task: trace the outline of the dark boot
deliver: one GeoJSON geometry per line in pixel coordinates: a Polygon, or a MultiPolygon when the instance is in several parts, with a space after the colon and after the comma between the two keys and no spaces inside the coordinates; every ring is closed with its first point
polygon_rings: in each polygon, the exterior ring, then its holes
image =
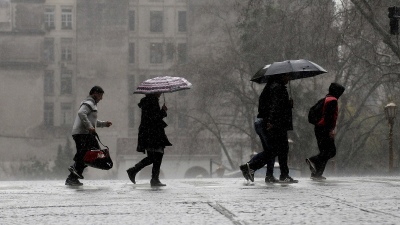
{"type": "Polygon", "coordinates": [[[135,178],[136,174],[140,171],[135,167],[133,167],[127,170],[127,172],[128,176],[132,183],[136,184],[135,178]]]}
{"type": "Polygon", "coordinates": [[[135,178],[137,173],[142,169],[147,166],[151,164],[152,162],[152,160],[148,157],[146,157],[139,162],[133,167],[129,168],[127,171],[129,178],[130,179],[132,183],[136,184],[135,178]]]}
{"type": "MultiPolygon", "coordinates": [[[[166,184],[161,183],[159,179],[160,171],[160,167],[162,162],[163,154],[164,153],[152,153],[151,156],[153,160],[152,177],[151,181],[150,182],[151,186],[154,187],[166,186],[166,184]]],[[[149,155],[150,157],[150,154],[149,155]]]]}
{"type": "Polygon", "coordinates": [[[66,179],[65,184],[65,185],[70,186],[81,186],[83,185],[77,178],[71,177],[70,176],[66,179]]]}
{"type": "Polygon", "coordinates": [[[166,186],[166,184],[161,183],[161,181],[157,178],[152,178],[150,182],[151,186],[153,187],[157,187],[166,186]]]}

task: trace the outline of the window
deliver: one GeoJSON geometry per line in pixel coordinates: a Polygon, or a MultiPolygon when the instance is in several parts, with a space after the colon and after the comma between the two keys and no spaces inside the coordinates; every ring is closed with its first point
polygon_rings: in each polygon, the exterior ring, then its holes
{"type": "Polygon", "coordinates": [[[146,80],[147,80],[147,76],[145,75],[140,75],[139,82],[137,83],[140,83],[146,80]]]}
{"type": "Polygon", "coordinates": [[[51,29],[55,29],[55,25],[54,21],[55,17],[55,8],[53,7],[51,8],[45,8],[45,21],[44,21],[46,29],[50,30],[51,29]]]}
{"type": "Polygon", "coordinates": [[[130,31],[134,31],[135,29],[135,11],[129,11],[129,29],[130,31]]]}
{"type": "Polygon", "coordinates": [[[49,95],[53,95],[54,93],[54,71],[45,71],[44,78],[44,95],[48,96],[49,95]]]}
{"type": "Polygon", "coordinates": [[[178,14],[178,31],[181,32],[186,32],[187,30],[186,13],[186,11],[179,11],[178,14]]]}
{"type": "Polygon", "coordinates": [[[135,44],[133,43],[129,43],[129,63],[134,63],[135,61],[135,44]]]}
{"type": "Polygon", "coordinates": [[[60,94],[63,95],[68,94],[72,94],[72,71],[70,70],[66,70],[62,69],[61,72],[61,83],[60,94]]]}
{"type": "Polygon", "coordinates": [[[173,43],[167,43],[166,48],[166,60],[169,61],[173,61],[175,53],[175,48],[173,43]]]}
{"type": "Polygon", "coordinates": [[[71,38],[61,38],[61,60],[64,61],[72,61],[72,45],[73,39],[71,38]]]}
{"type": "Polygon", "coordinates": [[[130,128],[134,128],[135,124],[135,116],[136,104],[129,104],[128,109],[128,125],[130,128]]]}
{"type": "Polygon", "coordinates": [[[11,26],[14,19],[12,21],[12,12],[11,8],[14,6],[11,6],[11,1],[0,1],[0,31],[11,31],[11,26]]]}
{"type": "Polygon", "coordinates": [[[178,54],[178,61],[179,63],[183,63],[187,62],[187,47],[186,43],[181,43],[179,44],[178,45],[178,50],[177,48],[178,54]]]}
{"type": "Polygon", "coordinates": [[[162,63],[163,61],[163,47],[162,43],[151,43],[150,46],[150,63],[162,63]]]}
{"type": "Polygon", "coordinates": [[[54,122],[54,104],[48,102],[44,104],[44,125],[47,126],[53,126],[54,122]]]}
{"type": "Polygon", "coordinates": [[[43,60],[47,62],[53,62],[54,60],[54,39],[52,38],[46,38],[44,39],[43,56],[43,60]]]}
{"type": "Polygon", "coordinates": [[[131,95],[136,89],[135,80],[135,76],[131,75],[129,75],[128,78],[128,90],[131,95]]]}
{"type": "Polygon", "coordinates": [[[66,125],[68,125],[72,124],[72,114],[73,116],[72,109],[72,104],[70,103],[61,103],[61,124],[66,125]]]}
{"type": "Polygon", "coordinates": [[[72,29],[72,8],[63,8],[61,12],[61,28],[64,29],[72,29]]]}
{"type": "Polygon", "coordinates": [[[151,11],[150,14],[150,32],[163,32],[163,12],[161,11],[151,11]]]}

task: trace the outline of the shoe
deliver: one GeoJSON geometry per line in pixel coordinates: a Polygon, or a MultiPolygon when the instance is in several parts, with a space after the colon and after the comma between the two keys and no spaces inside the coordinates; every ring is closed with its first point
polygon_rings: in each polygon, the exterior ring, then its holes
{"type": "Polygon", "coordinates": [[[327,180],[325,179],[327,178],[321,175],[312,175],[311,178],[313,180],[319,181],[323,180],[327,180]]]}
{"type": "Polygon", "coordinates": [[[306,162],[309,166],[309,168],[312,173],[316,173],[316,167],[314,163],[308,158],[307,157],[306,162]]]}
{"type": "Polygon", "coordinates": [[[282,175],[279,180],[280,183],[298,183],[298,180],[295,180],[289,176],[282,177],[282,175]]]}
{"type": "Polygon", "coordinates": [[[247,171],[247,166],[246,165],[242,165],[241,164],[240,169],[244,178],[245,178],[248,182],[249,178],[247,171]]]}
{"type": "Polygon", "coordinates": [[[71,173],[75,175],[80,179],[84,179],[83,175],[79,173],[78,172],[75,168],[74,166],[70,166],[68,169],[71,173]]]}
{"type": "Polygon", "coordinates": [[[77,179],[70,178],[68,177],[65,182],[65,185],[72,186],[82,186],[83,184],[77,179]]]}
{"type": "Polygon", "coordinates": [[[135,170],[135,167],[133,167],[127,170],[127,172],[128,176],[132,183],[136,184],[135,177],[138,172],[138,171],[135,170]]]}
{"type": "Polygon", "coordinates": [[[159,179],[155,179],[154,177],[154,179],[152,178],[150,182],[152,188],[153,187],[157,187],[166,186],[166,184],[161,183],[159,179]]]}
{"type": "Polygon", "coordinates": [[[241,170],[243,175],[246,180],[250,180],[250,181],[254,182],[254,170],[250,169],[249,164],[247,163],[245,164],[240,166],[240,170],[241,170]]]}
{"type": "Polygon", "coordinates": [[[278,179],[277,179],[272,175],[267,175],[265,178],[265,183],[275,183],[279,182],[278,179]]]}

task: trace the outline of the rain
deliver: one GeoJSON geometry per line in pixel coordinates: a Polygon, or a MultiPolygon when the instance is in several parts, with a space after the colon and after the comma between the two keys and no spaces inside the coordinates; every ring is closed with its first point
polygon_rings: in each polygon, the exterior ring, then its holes
{"type": "MultiPolygon", "coordinates": [[[[218,0],[0,0],[0,200],[0,224],[20,224],[30,220],[40,224],[114,223],[120,217],[118,224],[163,224],[167,222],[181,224],[260,224],[271,223],[292,224],[323,223],[332,224],[396,224],[399,216],[388,205],[398,208],[399,175],[399,125],[397,115],[400,62],[399,32],[400,0],[373,1],[369,0],[218,0]],[[293,103],[292,113],[293,129],[287,132],[289,149],[288,158],[289,175],[300,182],[294,184],[269,184],[264,182],[267,166],[255,171],[253,183],[239,169],[264,148],[254,125],[258,112],[259,99],[267,81],[266,75],[274,62],[305,60],[315,64],[320,72],[292,77],[286,86],[289,97],[293,103]],[[179,77],[186,86],[163,90],[158,104],[167,108],[165,133],[172,145],[165,147],[158,178],[167,187],[151,188],[152,166],[145,167],[137,173],[134,185],[128,171],[147,155],[137,151],[142,110],[138,105],[148,89],[145,81],[163,78],[179,77]],[[65,186],[76,151],[76,144],[72,136],[73,126],[84,101],[93,86],[99,86],[105,91],[97,106],[97,119],[113,125],[95,127],[103,149],[108,148],[113,168],[100,169],[90,165],[83,171],[82,187],[65,186]],[[338,83],[346,89],[339,99],[335,133],[336,155],[327,162],[324,173],[326,181],[317,182],[310,179],[312,167],[305,160],[319,153],[313,125],[307,119],[309,110],[317,101],[326,96],[331,83],[338,83]],[[137,211],[154,210],[156,215],[148,214],[138,217],[137,211]],[[92,197],[102,194],[107,195],[104,201],[92,197]],[[340,216],[335,220],[330,211],[340,216]],[[109,218],[98,215],[108,212],[109,218]],[[134,212],[126,210],[124,206],[133,208],[134,212]],[[179,220],[173,214],[183,216],[179,220]]],[[[274,176],[279,179],[280,167],[277,159],[274,165],[274,176]]]]}

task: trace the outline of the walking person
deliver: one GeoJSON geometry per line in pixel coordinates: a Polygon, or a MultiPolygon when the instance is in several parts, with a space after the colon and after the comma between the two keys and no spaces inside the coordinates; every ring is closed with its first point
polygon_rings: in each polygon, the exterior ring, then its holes
{"type": "Polygon", "coordinates": [[[94,135],[96,132],[96,127],[109,127],[113,124],[109,121],[101,121],[97,119],[97,104],[103,98],[104,90],[99,86],[94,86],[90,91],[88,96],[85,100],[81,102],[73,127],[72,132],[72,136],[75,142],[77,151],[73,159],[75,161],[73,165],[68,168],[70,173],[65,182],[65,185],[75,186],[79,186],[84,185],[77,179],[84,179],[82,174],[86,166],[83,159],[87,151],[94,149],[101,149],[94,135]]]}
{"type": "Polygon", "coordinates": [[[148,94],[142,99],[138,105],[142,109],[141,122],[139,126],[138,141],[137,152],[147,153],[147,157],[143,159],[134,166],[128,169],[127,173],[132,183],[136,183],[135,178],[137,173],[146,166],[153,164],[152,171],[152,176],[150,182],[151,186],[155,187],[160,186],[166,186],[159,179],[161,165],[164,153],[164,148],[167,146],[172,146],[167,137],[164,129],[167,125],[162,119],[167,116],[167,108],[164,104],[161,108],[158,101],[162,93],[156,93],[152,94],[148,94]]]}
{"type": "Polygon", "coordinates": [[[325,169],[327,163],[329,159],[333,158],[336,154],[336,147],[334,142],[335,134],[335,130],[338,114],[338,99],[343,93],[345,89],[343,86],[337,83],[332,83],[329,87],[329,93],[326,95],[323,107],[322,108],[322,117],[315,125],[314,129],[319,151],[319,154],[306,159],[306,162],[309,166],[311,173],[311,179],[316,180],[325,180],[326,178],[322,175],[325,169]]]}
{"type": "Polygon", "coordinates": [[[293,105],[289,97],[286,86],[290,78],[287,73],[270,77],[259,99],[259,105],[257,119],[255,123],[256,132],[260,137],[263,147],[263,151],[254,156],[248,163],[240,166],[240,168],[246,180],[250,180],[254,183],[254,171],[260,169],[267,163],[267,167],[266,182],[276,182],[276,180],[273,176],[273,168],[274,160],[278,155],[278,161],[280,165],[280,169],[281,173],[278,182],[293,183],[299,182],[289,176],[289,169],[287,164],[289,147],[287,131],[293,129],[292,118],[292,109],[293,105]]]}

